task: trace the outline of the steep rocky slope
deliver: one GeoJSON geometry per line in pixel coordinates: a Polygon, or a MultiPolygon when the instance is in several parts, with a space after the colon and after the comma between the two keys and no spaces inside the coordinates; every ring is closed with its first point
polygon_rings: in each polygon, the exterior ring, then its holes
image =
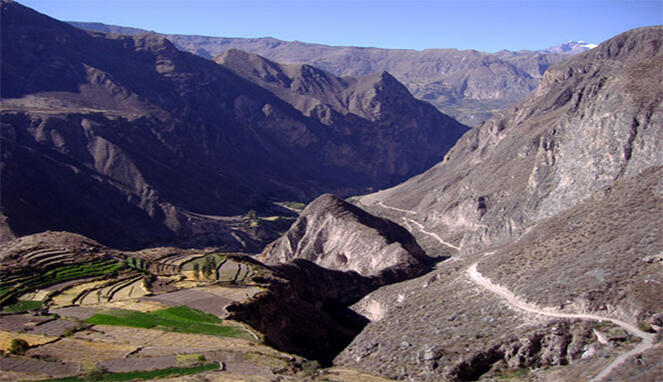
{"type": "Polygon", "coordinates": [[[440,263],[434,273],[404,283],[383,287],[356,304],[353,309],[373,320],[335,362],[363,368],[393,377],[427,380],[463,380],[511,378],[529,380],[588,380],[604,371],[608,380],[619,380],[618,374],[639,380],[656,380],[661,335],[631,331],[635,326],[657,328],[663,309],[659,297],[663,291],[661,220],[663,213],[661,138],[663,122],[663,26],[631,30],[609,40],[594,49],[549,69],[534,96],[466,134],[439,165],[399,186],[355,200],[375,213],[409,224],[412,233],[429,248],[442,247],[455,253],[452,259],[440,263]],[[525,311],[479,285],[469,272],[476,262],[479,274],[541,312],[525,311]],[[617,362],[638,340],[646,351],[642,357],[652,361],[635,368],[632,356],[625,363],[617,362]],[[575,317],[574,322],[553,317],[555,312],[575,317]],[[622,326],[607,325],[607,319],[624,321],[622,326]]]}
{"type": "MultiPolygon", "coordinates": [[[[543,220],[514,242],[477,253],[460,255],[439,264],[438,269],[420,278],[382,288],[366,296],[351,309],[373,320],[336,359],[336,363],[368,370],[399,379],[410,377],[419,380],[471,380],[530,374],[525,380],[557,381],[562,380],[587,381],[605,369],[616,357],[630,348],[639,340],[615,325],[595,320],[562,320],[517,310],[475,283],[466,272],[477,261],[480,274],[530,303],[550,312],[587,313],[622,320],[645,327],[659,324],[663,313],[663,305],[659,297],[663,290],[663,240],[656,230],[663,222],[662,167],[646,170],[642,175],[622,179],[600,193],[561,214],[543,220]]],[[[629,373],[634,380],[649,380],[658,373],[659,356],[637,367],[620,365],[614,373],[629,373]]],[[[659,333],[658,345],[650,350],[655,353],[661,345],[659,333]]]]}
{"type": "MultiPolygon", "coordinates": [[[[441,110],[466,124],[475,126],[487,119],[499,109],[521,100],[532,92],[549,66],[567,59],[570,55],[557,52],[520,51],[516,52],[503,51],[493,54],[469,50],[443,49],[429,49],[420,51],[354,47],[340,47],[291,41],[284,41],[272,38],[235,38],[177,35],[165,35],[180,49],[209,58],[214,57],[230,49],[237,49],[257,54],[279,62],[307,64],[324,69],[338,76],[354,76],[388,71],[409,88],[414,96],[432,103],[441,110]]],[[[136,29],[92,23],[71,22],[77,27],[105,32],[136,34],[136,29]]]]}
{"type": "Polygon", "coordinates": [[[468,250],[511,239],[532,223],[559,213],[593,195],[620,178],[636,176],[647,168],[663,164],[661,145],[663,112],[661,108],[662,86],[660,41],[662,28],[653,27],[630,31],[605,42],[595,49],[574,57],[567,62],[553,67],[548,71],[535,95],[526,101],[504,111],[481,127],[465,134],[441,162],[430,170],[396,187],[360,198],[359,203],[383,214],[399,213],[383,205],[412,211],[414,217],[428,230],[468,250]]]}
{"type": "Polygon", "coordinates": [[[330,194],[325,194],[310,203],[285,235],[269,245],[259,257],[268,264],[276,264],[298,259],[308,260],[324,268],[343,271],[353,271],[365,277],[377,276],[386,271],[401,274],[400,279],[410,278],[421,274],[428,270],[430,261],[414,239],[404,228],[388,220],[376,217],[330,194]]]}
{"type": "MultiPolygon", "coordinates": [[[[423,102],[417,101],[394,79],[386,74],[361,81],[365,93],[353,93],[356,103],[370,105],[372,117],[348,115],[337,125],[303,112],[266,89],[209,60],[179,50],[162,36],[147,34],[133,36],[105,35],[81,30],[9,1],[2,1],[2,210],[11,231],[18,236],[50,229],[76,231],[113,246],[134,247],[156,242],[178,242],[187,245],[225,245],[230,249],[252,250],[277,237],[275,232],[249,232],[237,220],[226,216],[243,214],[250,209],[264,210],[275,200],[307,201],[327,190],[344,194],[388,186],[422,171],[437,161],[466,128],[423,102]],[[416,105],[416,115],[409,117],[404,106],[416,105]],[[387,93],[396,88],[393,100],[387,93]]],[[[310,102],[319,102],[319,113],[331,108],[311,96],[310,102]]]]}

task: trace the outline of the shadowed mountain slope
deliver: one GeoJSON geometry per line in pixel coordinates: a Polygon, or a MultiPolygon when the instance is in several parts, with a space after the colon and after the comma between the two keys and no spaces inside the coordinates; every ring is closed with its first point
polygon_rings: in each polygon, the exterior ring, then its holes
{"type": "MultiPolygon", "coordinates": [[[[486,120],[498,110],[522,99],[531,93],[536,87],[546,69],[551,65],[567,59],[570,55],[559,52],[521,51],[516,52],[502,51],[492,54],[471,50],[441,49],[413,50],[331,46],[293,41],[284,41],[272,38],[236,38],[178,35],[164,35],[181,49],[210,59],[230,49],[237,49],[257,54],[278,62],[296,64],[308,64],[328,71],[337,76],[356,76],[387,71],[405,85],[415,97],[432,103],[440,110],[469,125],[475,126],[486,120]]],[[[131,34],[136,33],[135,29],[95,23],[72,22],[76,27],[104,32],[131,34]]],[[[581,47],[574,53],[587,49],[581,47]]]]}
{"type": "Polygon", "coordinates": [[[418,103],[405,90],[393,101],[376,89],[405,89],[388,74],[363,81],[367,93],[355,96],[359,102],[375,107],[375,120],[353,115],[341,126],[324,124],[323,119],[308,115],[274,93],[209,60],[179,50],[162,36],[151,34],[124,36],[87,32],[35,12],[15,2],[3,1],[2,44],[2,205],[7,224],[17,236],[49,229],[79,232],[109,245],[134,246],[156,241],[183,241],[197,234],[206,242],[218,242],[233,247],[244,246],[222,215],[240,214],[252,208],[261,208],[275,200],[308,200],[328,190],[343,194],[384,187],[422,171],[440,159],[445,151],[467,128],[422,102],[418,105],[428,122],[417,124],[414,118],[386,118],[406,111],[396,105],[418,103]],[[390,141],[389,150],[382,148],[382,141],[390,141]]]}

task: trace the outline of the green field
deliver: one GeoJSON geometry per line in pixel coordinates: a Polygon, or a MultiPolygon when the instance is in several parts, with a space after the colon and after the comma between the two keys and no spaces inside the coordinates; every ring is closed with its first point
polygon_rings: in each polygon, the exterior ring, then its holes
{"type": "Polygon", "coordinates": [[[220,367],[219,362],[213,362],[211,363],[189,367],[172,368],[160,369],[148,371],[127,372],[119,373],[106,373],[97,378],[90,378],[85,376],[43,380],[45,382],[71,382],[88,381],[92,380],[97,381],[121,381],[144,380],[156,379],[175,376],[189,375],[217,369],[220,367]]]}
{"type": "Polygon", "coordinates": [[[35,309],[41,308],[43,305],[41,301],[28,301],[20,300],[10,305],[2,307],[2,311],[12,313],[16,313],[25,311],[35,309]]]}
{"type": "Polygon", "coordinates": [[[224,337],[251,338],[250,334],[241,328],[237,327],[219,325],[224,322],[216,316],[183,306],[179,306],[145,313],[137,311],[114,309],[96,314],[87,320],[87,323],[107,325],[135,327],[183,333],[196,334],[204,334],[224,337]]]}

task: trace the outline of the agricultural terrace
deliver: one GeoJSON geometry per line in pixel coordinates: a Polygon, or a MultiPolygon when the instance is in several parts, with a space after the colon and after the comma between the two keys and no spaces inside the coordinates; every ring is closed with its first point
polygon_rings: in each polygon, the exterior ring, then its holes
{"type": "Polygon", "coordinates": [[[88,262],[56,266],[42,273],[36,273],[3,276],[0,282],[0,305],[7,305],[16,300],[18,297],[33,291],[46,288],[53,285],[77,279],[113,274],[125,266],[123,262],[110,258],[102,258],[92,260],[88,262]]]}
{"type": "Polygon", "coordinates": [[[231,337],[251,339],[252,335],[241,327],[235,326],[222,325],[224,321],[215,316],[184,306],[175,307],[147,312],[143,312],[119,309],[112,309],[98,313],[86,320],[88,323],[100,325],[110,325],[154,329],[180,333],[201,334],[225,337],[231,337]]]}
{"type": "Polygon", "coordinates": [[[250,261],[241,256],[230,254],[223,254],[215,253],[196,258],[181,264],[181,272],[188,278],[194,280],[215,280],[221,283],[233,285],[256,285],[254,278],[267,276],[271,272],[265,267],[250,261]]]}

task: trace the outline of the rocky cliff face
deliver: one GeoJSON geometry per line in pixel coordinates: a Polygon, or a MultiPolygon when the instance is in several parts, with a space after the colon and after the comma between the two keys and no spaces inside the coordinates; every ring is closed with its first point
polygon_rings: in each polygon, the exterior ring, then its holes
{"type": "MultiPolygon", "coordinates": [[[[357,199],[372,212],[410,223],[413,233],[430,247],[447,247],[457,251],[450,261],[442,262],[433,273],[399,284],[383,287],[364,298],[352,309],[373,320],[336,360],[339,364],[359,366],[393,378],[425,380],[474,380],[478,378],[514,377],[521,372],[542,380],[585,380],[594,377],[608,366],[603,357],[613,358],[627,350],[630,339],[624,330],[590,321],[592,330],[560,326],[544,314],[530,314],[477,284],[467,270],[478,261],[478,271],[494,283],[548,312],[585,313],[619,319],[641,327],[658,322],[663,306],[653,297],[663,293],[660,256],[663,240],[651,230],[662,224],[663,204],[661,190],[663,94],[662,27],[650,27],[628,31],[549,70],[534,96],[466,134],[438,166],[394,188],[357,199]],[[548,370],[519,370],[515,369],[566,364],[570,366],[548,370]]],[[[657,360],[635,372],[632,365],[620,365],[614,373],[646,380],[654,375],[661,355],[650,349],[641,356],[657,360]]]]}
{"type": "Polygon", "coordinates": [[[379,276],[383,273],[392,272],[401,274],[400,279],[410,278],[424,273],[429,267],[430,260],[406,229],[388,220],[373,216],[354,206],[330,194],[325,194],[310,203],[286,234],[268,246],[259,257],[268,264],[283,263],[297,259],[308,260],[326,269],[345,271],[353,271],[364,277],[379,276]]]}
{"type": "MultiPolygon", "coordinates": [[[[390,185],[423,170],[437,161],[466,128],[436,111],[433,107],[415,100],[390,76],[366,81],[366,94],[355,94],[355,102],[372,108],[376,119],[348,116],[357,124],[325,124],[325,113],[333,114],[333,108],[320,101],[315,110],[299,109],[266,89],[213,62],[179,50],[162,36],[151,34],[124,36],[86,32],[30,10],[15,2],[2,1],[2,208],[9,230],[18,236],[48,229],[76,231],[113,246],[134,247],[156,242],[177,242],[189,245],[224,245],[231,249],[242,249],[248,237],[229,215],[241,214],[250,209],[260,209],[277,200],[308,200],[328,190],[344,194],[390,185]],[[393,102],[376,88],[401,89],[393,102]],[[395,118],[409,112],[401,106],[417,104],[415,116],[395,118]],[[412,122],[425,115],[421,124],[412,122]]],[[[298,78],[300,92],[308,93],[313,80],[304,72],[298,78]]],[[[253,249],[275,238],[274,233],[251,237],[253,249]]],[[[308,67],[311,76],[318,71],[308,67]]]]}
{"type": "MultiPolygon", "coordinates": [[[[503,51],[493,54],[468,50],[444,49],[431,49],[422,51],[350,47],[336,47],[309,43],[283,41],[272,38],[257,38],[253,39],[176,35],[167,35],[168,39],[181,49],[210,59],[230,49],[238,49],[257,54],[279,62],[297,64],[308,64],[328,71],[337,76],[357,76],[388,71],[407,87],[415,97],[432,103],[441,110],[468,125],[477,126],[501,108],[521,100],[534,90],[546,69],[551,65],[567,59],[570,54],[553,51],[543,52],[521,51],[515,52],[503,51]]],[[[131,34],[136,33],[135,29],[92,23],[74,23],[77,27],[99,31],[131,34]]]]}
{"type": "Polygon", "coordinates": [[[646,28],[625,33],[602,44],[597,48],[574,57],[567,62],[553,67],[548,71],[535,95],[526,101],[502,112],[483,126],[466,134],[438,165],[425,173],[391,189],[361,198],[361,204],[374,206],[373,211],[391,212],[376,203],[413,211],[426,228],[469,250],[515,237],[527,226],[543,218],[555,215],[586,199],[618,179],[637,175],[648,167],[662,165],[661,146],[661,80],[661,28],[646,28]]]}

